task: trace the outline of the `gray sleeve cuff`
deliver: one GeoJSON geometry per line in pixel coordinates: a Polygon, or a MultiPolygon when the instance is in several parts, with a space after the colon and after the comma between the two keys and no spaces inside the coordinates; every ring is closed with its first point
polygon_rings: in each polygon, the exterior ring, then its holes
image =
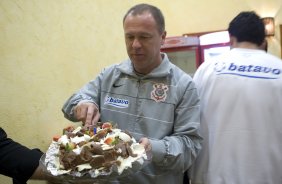
{"type": "Polygon", "coordinates": [[[152,161],[155,162],[162,162],[164,160],[166,153],[166,148],[165,144],[163,140],[150,140],[152,147],[152,161]]]}

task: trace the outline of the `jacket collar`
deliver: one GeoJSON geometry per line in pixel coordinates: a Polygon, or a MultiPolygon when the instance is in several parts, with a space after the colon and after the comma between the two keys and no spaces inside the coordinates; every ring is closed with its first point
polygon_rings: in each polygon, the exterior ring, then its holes
{"type": "MultiPolygon", "coordinates": [[[[163,57],[162,63],[156,68],[151,72],[148,74],[141,77],[142,78],[160,77],[164,77],[170,74],[171,70],[173,65],[170,62],[168,58],[166,53],[161,53],[163,57]]],[[[130,59],[127,59],[119,65],[118,64],[117,69],[123,73],[136,77],[140,77],[134,71],[134,69],[132,63],[130,59]]]]}

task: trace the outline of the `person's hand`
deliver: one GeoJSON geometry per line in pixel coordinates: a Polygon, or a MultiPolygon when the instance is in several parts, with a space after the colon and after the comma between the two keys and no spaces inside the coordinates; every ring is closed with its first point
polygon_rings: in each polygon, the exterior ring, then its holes
{"type": "Polygon", "coordinates": [[[152,148],[152,146],[149,139],[145,137],[144,137],[140,139],[139,142],[140,144],[144,146],[146,152],[151,152],[152,148]]]}
{"type": "Polygon", "coordinates": [[[82,121],[84,126],[88,127],[94,125],[99,121],[100,115],[99,110],[95,104],[90,102],[81,102],[83,103],[78,103],[74,108],[74,115],[77,120],[82,121]]]}

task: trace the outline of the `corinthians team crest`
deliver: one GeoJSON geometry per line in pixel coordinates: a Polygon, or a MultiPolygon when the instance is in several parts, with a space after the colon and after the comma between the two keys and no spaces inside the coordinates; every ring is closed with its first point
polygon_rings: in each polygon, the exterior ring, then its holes
{"type": "Polygon", "coordinates": [[[157,83],[153,85],[153,89],[154,88],[152,92],[151,93],[151,99],[155,100],[157,102],[161,102],[165,101],[165,100],[167,96],[168,86],[162,83],[157,83]]]}

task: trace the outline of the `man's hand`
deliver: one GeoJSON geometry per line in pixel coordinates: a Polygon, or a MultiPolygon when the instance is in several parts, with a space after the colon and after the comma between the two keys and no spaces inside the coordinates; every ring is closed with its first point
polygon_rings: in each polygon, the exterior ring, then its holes
{"type": "Polygon", "coordinates": [[[94,125],[99,121],[100,115],[98,107],[93,103],[89,102],[81,102],[83,103],[78,103],[74,108],[74,115],[76,119],[83,122],[83,125],[88,127],[94,125]]]}
{"type": "Polygon", "coordinates": [[[152,148],[152,146],[148,138],[144,137],[140,139],[139,142],[140,144],[144,146],[146,152],[151,152],[152,148]]]}

